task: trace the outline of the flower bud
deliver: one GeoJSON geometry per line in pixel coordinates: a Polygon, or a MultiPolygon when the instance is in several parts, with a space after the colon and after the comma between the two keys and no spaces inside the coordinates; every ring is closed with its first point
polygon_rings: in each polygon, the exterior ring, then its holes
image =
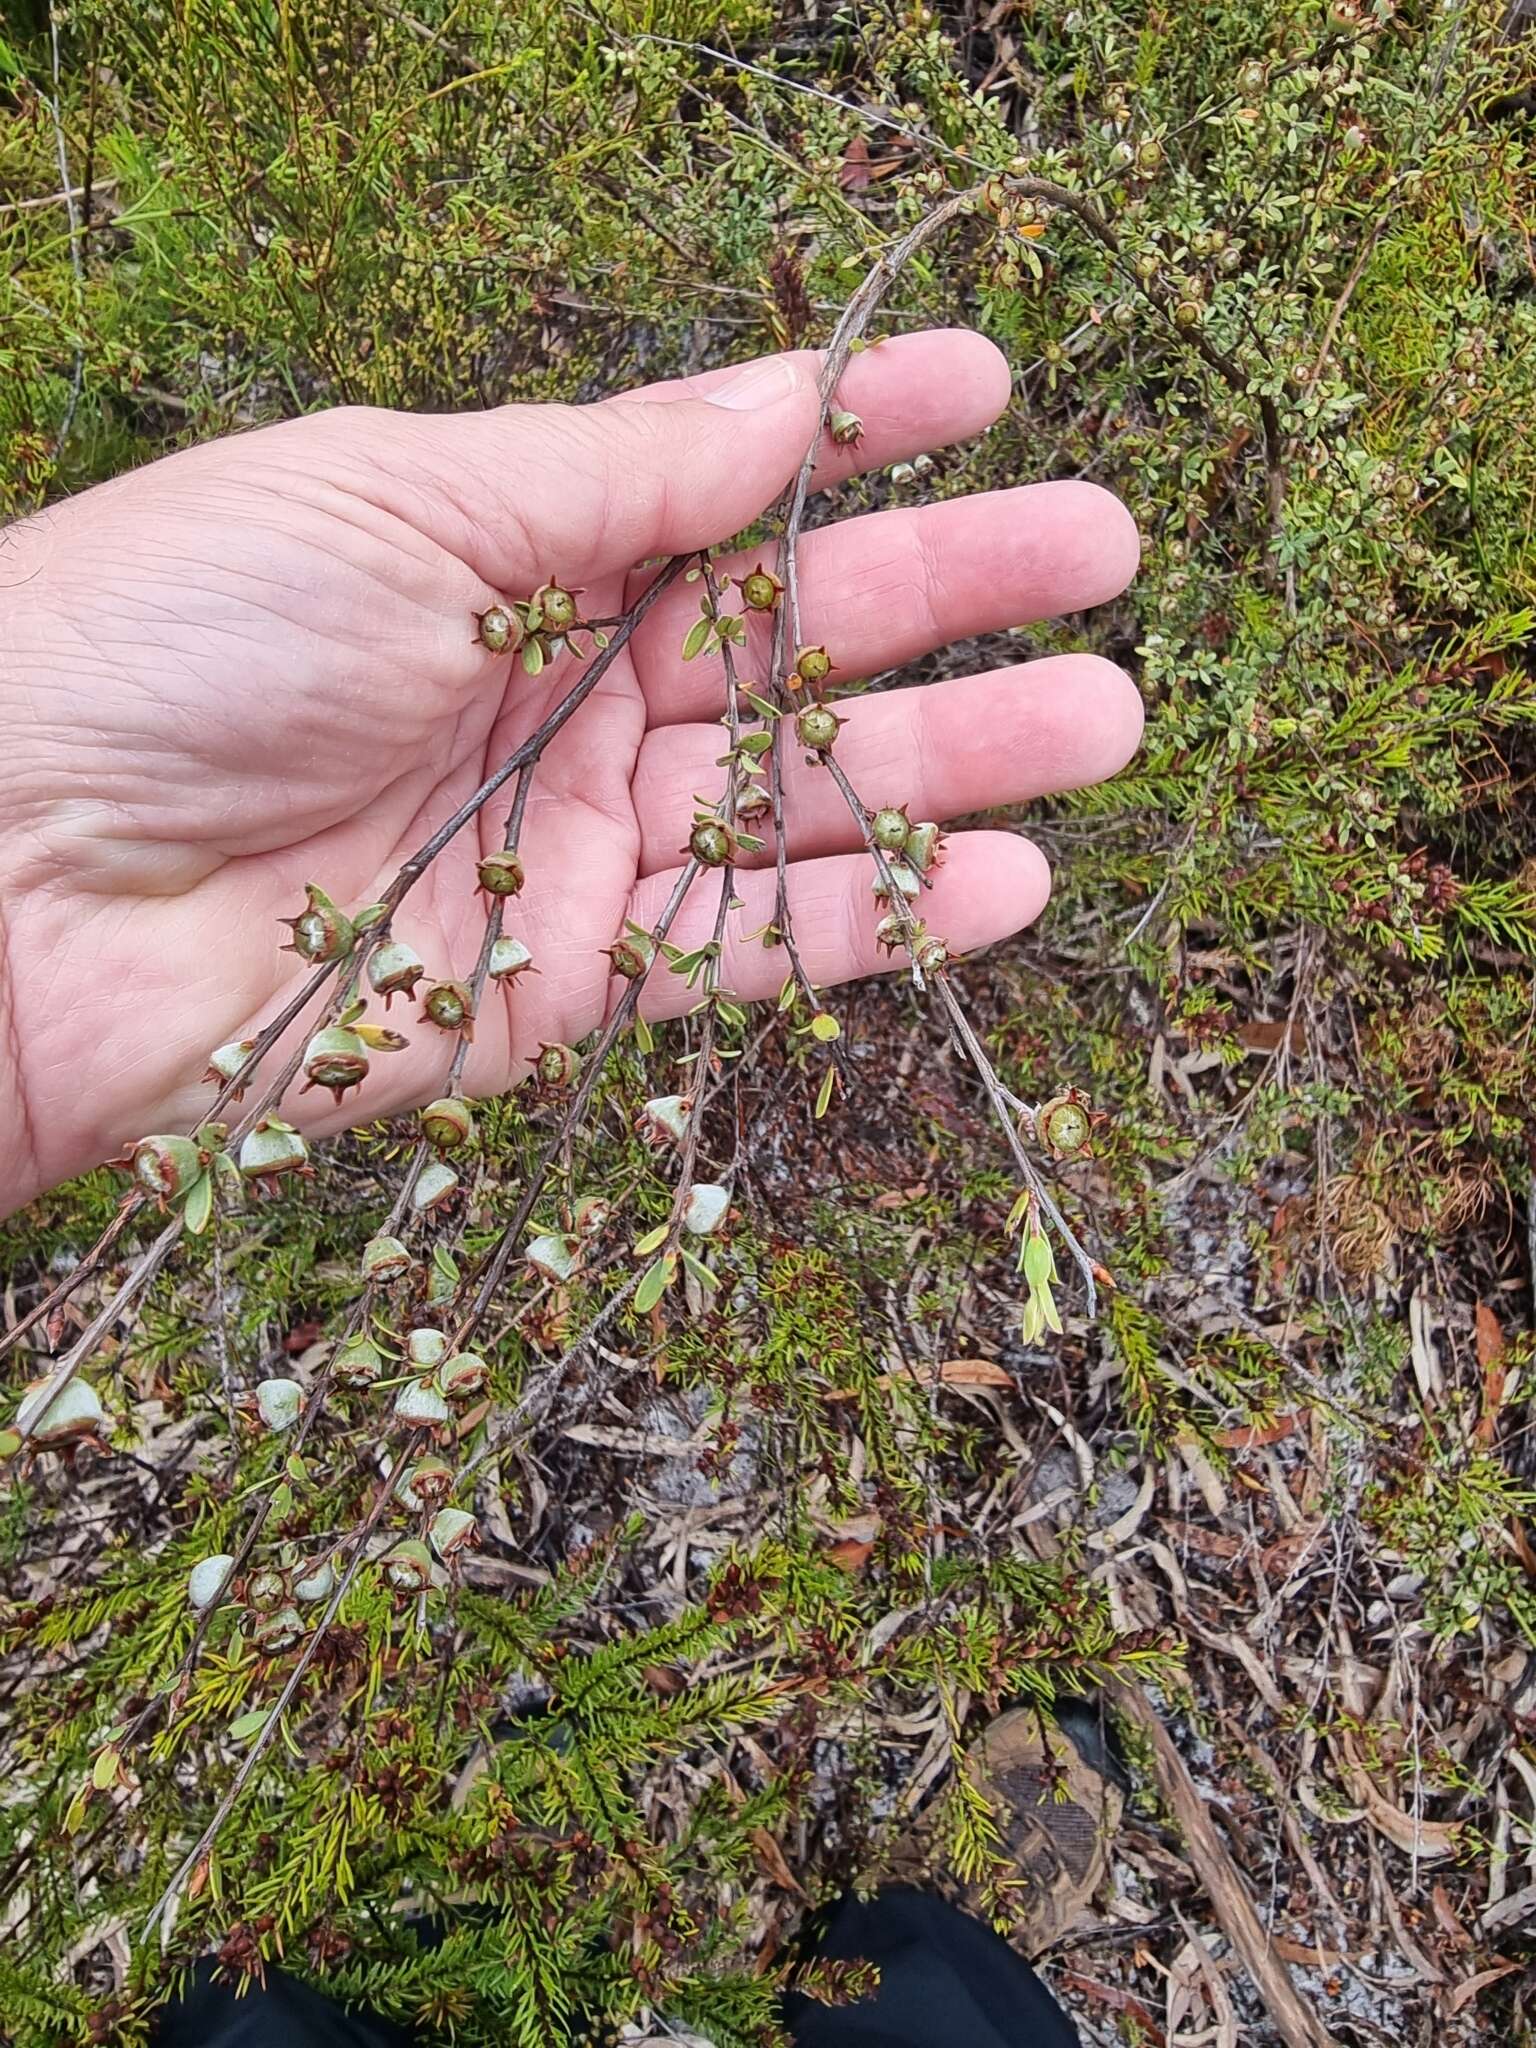
{"type": "Polygon", "coordinates": [[[905,848],[912,828],[910,820],[904,808],[884,807],[874,813],[870,826],[871,842],[887,853],[901,853],[905,848]]]}
{"type": "Polygon", "coordinates": [[[561,634],[577,622],[578,608],[573,593],[556,583],[550,581],[535,592],[532,602],[540,614],[543,627],[556,634],[561,634]]]}
{"type": "Polygon", "coordinates": [[[474,1547],[478,1539],[478,1532],[474,1515],[462,1509],[444,1507],[433,1519],[429,1532],[431,1545],[445,1565],[467,1548],[474,1547]]]}
{"type": "Polygon", "coordinates": [[[364,1280],[387,1283],[399,1278],[411,1270],[412,1263],[411,1254],[399,1238],[381,1234],[370,1240],[364,1247],[361,1264],[364,1280]]]}
{"type": "Polygon", "coordinates": [[[802,745],[816,751],[827,751],[834,745],[843,721],[824,705],[809,706],[799,714],[796,723],[796,734],[802,745]]]}
{"type": "Polygon", "coordinates": [[[581,1057],[569,1046],[562,1043],[547,1043],[542,1046],[534,1065],[534,1072],[540,1084],[547,1089],[563,1089],[572,1085],[581,1071],[581,1057]]]}
{"type": "Polygon", "coordinates": [[[298,918],[281,920],[293,933],[291,942],[281,950],[294,952],[302,958],[315,963],[327,962],[340,958],[350,951],[355,939],[355,929],[350,919],[344,915],[318,885],[310,884],[306,887],[307,908],[298,918]]]}
{"type": "Polygon", "coordinates": [[[655,944],[649,937],[626,934],[606,949],[615,973],[627,980],[639,980],[647,974],[655,958],[655,944]]]}
{"type": "Polygon", "coordinates": [[[729,1206],[729,1190],[718,1184],[698,1183],[690,1189],[682,1220],[684,1229],[699,1235],[709,1235],[717,1231],[724,1220],[729,1206]]]}
{"type": "Polygon", "coordinates": [[[332,1560],[328,1557],[323,1557],[295,1577],[293,1592],[295,1600],[305,1604],[313,1604],[329,1599],[335,1589],[337,1577],[332,1560]]]}
{"type": "Polygon", "coordinates": [[[532,968],[532,956],[527,946],[514,937],[502,936],[493,942],[488,964],[488,975],[495,980],[509,979],[532,968]]]}
{"type": "Polygon", "coordinates": [[[252,1573],[247,1580],[244,1589],[244,1599],[247,1606],[259,1612],[273,1612],[285,1604],[288,1594],[288,1586],[285,1574],[275,1567],[264,1567],[252,1573]]]}
{"type": "Polygon", "coordinates": [[[226,1591],[236,1562],[232,1555],[219,1553],[201,1559],[191,1569],[188,1579],[188,1599],[191,1606],[200,1611],[218,1604],[226,1591]]]}
{"type": "MultiPolygon", "coordinates": [[[[222,1085],[238,1081],[245,1069],[256,1043],[255,1038],[225,1043],[212,1052],[204,1078],[207,1082],[222,1085]]],[[[240,1100],[246,1083],[236,1088],[234,1099],[240,1100]]]]}
{"type": "Polygon", "coordinates": [[[524,866],[518,853],[509,849],[484,856],[477,865],[477,878],[482,889],[493,897],[513,897],[522,890],[526,879],[524,866]]]}
{"type": "Polygon", "coordinates": [[[360,1085],[369,1070],[368,1051],[363,1039],[352,1029],[331,1025],[319,1031],[310,1038],[304,1053],[303,1066],[307,1087],[325,1087],[340,1102],[348,1088],[360,1085]]]}
{"type": "Polygon", "coordinates": [[[1040,1106],[1035,1113],[1035,1127],[1040,1143],[1053,1158],[1063,1160],[1080,1155],[1088,1150],[1091,1127],[1086,1102],[1077,1090],[1069,1090],[1040,1106]]]}
{"type": "Polygon", "coordinates": [[[274,1116],[264,1118],[250,1131],[242,1142],[238,1159],[239,1172],[248,1179],[274,1181],[283,1174],[304,1170],[308,1161],[308,1148],[305,1140],[290,1124],[274,1116]]]}
{"type": "Polygon", "coordinates": [[[149,1135],[138,1140],[129,1150],[127,1158],[136,1181],[141,1190],[163,1204],[185,1193],[205,1170],[206,1160],[201,1148],[192,1140],[182,1135],[149,1135]]]}
{"type": "Polygon", "coordinates": [[[426,1457],[417,1462],[403,1481],[399,1496],[403,1502],[414,1510],[436,1508],[447,1500],[452,1491],[454,1475],[451,1467],[440,1458],[426,1457]]]}
{"type": "Polygon", "coordinates": [[[738,851],[736,837],[728,826],[716,819],[706,818],[697,821],[692,829],[686,850],[702,865],[709,868],[717,868],[732,862],[738,851]]]}
{"type": "Polygon", "coordinates": [[[752,610],[764,612],[774,610],[785,587],[775,574],[759,564],[741,580],[740,588],[745,605],[752,610]]]}
{"type": "Polygon", "coordinates": [[[516,649],[524,637],[524,630],[518,617],[510,608],[498,603],[476,615],[478,639],[485,648],[494,654],[516,649]]]}
{"type": "Polygon", "coordinates": [[[469,1104],[461,1097],[447,1097],[434,1101],[420,1111],[419,1119],[422,1135],[428,1143],[441,1150],[451,1150],[468,1143],[474,1136],[474,1117],[469,1104]]]}
{"type": "Polygon", "coordinates": [[[393,1416],[401,1423],[415,1427],[443,1425],[451,1419],[450,1409],[440,1393],[430,1381],[418,1380],[405,1382],[398,1391],[393,1406],[393,1416]]]}
{"type": "Polygon", "coordinates": [[[96,1389],[77,1375],[48,1397],[49,1377],[43,1375],[28,1384],[15,1415],[15,1428],[35,1445],[47,1447],[65,1445],[94,1436],[107,1419],[96,1389]]]}
{"type": "Polygon", "coordinates": [[[383,1371],[384,1360],[377,1346],[366,1332],[358,1331],[349,1336],[337,1347],[332,1360],[332,1376],[339,1385],[354,1389],[366,1389],[375,1383],[383,1371]]]}
{"type": "Polygon", "coordinates": [[[274,1377],[260,1382],[255,1392],[257,1410],[264,1425],[275,1433],[285,1431],[298,1421],[305,1407],[305,1392],[299,1381],[286,1377],[274,1377]]]}
{"type": "Polygon", "coordinates": [[[858,446],[863,434],[863,423],[859,416],[845,409],[834,409],[829,416],[828,427],[832,440],[839,446],[858,446]]]}
{"type": "Polygon", "coordinates": [[[429,1588],[432,1577],[432,1559],[426,1547],[419,1539],[404,1539],[395,1545],[383,1559],[384,1573],[389,1586],[403,1593],[416,1593],[429,1588]]]}
{"type": "Polygon", "coordinates": [[[803,682],[813,686],[825,680],[831,673],[833,666],[829,653],[824,646],[809,646],[798,650],[795,660],[795,670],[803,682]]]}
{"type": "Polygon", "coordinates": [[[448,1342],[444,1333],[437,1329],[423,1327],[411,1330],[407,1337],[407,1356],[412,1366],[425,1371],[434,1370],[448,1354],[448,1342]]]}
{"type": "Polygon", "coordinates": [[[251,1643],[263,1654],[276,1655],[292,1649],[302,1637],[304,1630],[303,1619],[294,1607],[288,1606],[262,1617],[249,1631],[251,1643]]]}
{"type": "Polygon", "coordinates": [[[941,831],[936,823],[924,822],[912,826],[906,843],[905,854],[909,863],[921,873],[928,873],[939,862],[943,841],[941,831]]]}
{"type": "Polygon", "coordinates": [[[439,1391],[450,1400],[467,1399],[483,1390],[489,1379],[489,1366],[484,1358],[472,1352],[459,1352],[448,1359],[437,1370],[436,1381],[439,1391]]]}
{"type": "Polygon", "coordinates": [[[462,1031],[467,1035],[472,1035],[471,1029],[474,1012],[473,998],[468,986],[459,982],[449,981],[436,984],[429,990],[424,1000],[424,1017],[442,1029],[449,1031],[462,1031]]]}
{"type": "Polygon", "coordinates": [[[649,1099],[636,1119],[636,1134],[652,1145],[670,1140],[680,1145],[686,1136],[691,1108],[691,1098],[679,1094],[649,1099]]]}
{"type": "Polygon", "coordinates": [[[381,944],[370,953],[367,968],[367,977],[374,992],[384,996],[386,1011],[394,993],[401,993],[410,999],[426,970],[421,958],[411,947],[396,939],[390,939],[381,944]]]}
{"type": "Polygon", "coordinates": [[[542,1276],[559,1283],[567,1282],[576,1270],[580,1247],[577,1238],[566,1234],[550,1233],[535,1238],[529,1245],[524,1255],[528,1263],[542,1276]]]}

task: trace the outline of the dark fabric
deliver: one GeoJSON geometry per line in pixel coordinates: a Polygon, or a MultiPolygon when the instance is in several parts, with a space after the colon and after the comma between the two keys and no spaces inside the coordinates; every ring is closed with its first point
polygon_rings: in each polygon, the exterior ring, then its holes
{"type": "Polygon", "coordinates": [[[837,1905],[813,1946],[816,1956],[872,1962],[880,1966],[881,1984],[873,2000],[833,2009],[792,1998],[786,2015],[798,2048],[1079,2048],[1079,2032],[1028,1964],[985,1924],[928,1893],[892,1888],[865,1902],[849,1897],[837,1905]]]}
{"type": "MultiPolygon", "coordinates": [[[[791,1999],[786,2017],[798,2048],[1080,2048],[1077,2030],[1029,1966],[986,1925],[922,1891],[891,1889],[864,1903],[849,1897],[835,1907],[813,1945],[815,1955],[879,1964],[882,1982],[875,1998],[847,2007],[825,2007],[803,1999],[791,1999]]],[[[155,2038],[155,2048],[408,2048],[410,2036],[386,2021],[344,2012],[328,2000],[278,1971],[269,1971],[266,1990],[253,1986],[242,1996],[213,1980],[211,1966],[202,1964],[188,1999],[164,2013],[155,2038]]]]}

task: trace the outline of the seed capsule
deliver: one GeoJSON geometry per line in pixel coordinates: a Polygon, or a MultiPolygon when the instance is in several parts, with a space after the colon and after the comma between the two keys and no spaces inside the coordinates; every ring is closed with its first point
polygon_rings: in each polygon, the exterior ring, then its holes
{"type": "Polygon", "coordinates": [[[325,1556],[295,1578],[293,1590],[295,1600],[305,1604],[314,1604],[329,1598],[336,1586],[336,1573],[331,1559],[325,1556]]]}
{"type": "Polygon", "coordinates": [[[48,1397],[49,1377],[44,1375],[32,1381],[26,1389],[15,1416],[15,1429],[38,1446],[60,1446],[94,1436],[107,1419],[96,1389],[78,1375],[48,1397]]]}
{"type": "Polygon", "coordinates": [[[831,673],[833,666],[829,653],[824,646],[810,646],[799,649],[795,661],[795,670],[805,684],[814,685],[825,680],[831,673]]]}
{"type": "Polygon", "coordinates": [[[1173,308],[1172,317],[1175,326],[1184,331],[1192,330],[1200,325],[1203,315],[1203,309],[1198,301],[1186,298],[1178,301],[1173,308]]]}
{"type": "Polygon", "coordinates": [[[833,712],[823,706],[810,706],[800,713],[796,722],[797,737],[804,746],[817,751],[826,751],[833,746],[843,723],[833,712]]]}
{"type": "Polygon", "coordinates": [[[873,843],[887,853],[900,853],[905,849],[912,826],[905,809],[886,807],[877,811],[871,820],[870,835],[873,843]]]}
{"type": "Polygon", "coordinates": [[[431,1545],[445,1565],[467,1548],[473,1547],[479,1538],[474,1515],[460,1509],[445,1507],[434,1518],[429,1531],[431,1545]]]}
{"type": "Polygon", "coordinates": [[[563,1089],[573,1084],[581,1070],[581,1059],[574,1049],[562,1043],[546,1044],[542,1046],[534,1065],[534,1072],[540,1084],[548,1089],[563,1089]]]}
{"type": "Polygon", "coordinates": [[[949,963],[950,955],[946,941],[937,933],[927,933],[913,944],[912,956],[919,969],[926,974],[938,973],[949,963]]]}
{"type": "Polygon", "coordinates": [[[1155,176],[1165,162],[1165,152],[1161,143],[1155,137],[1148,137],[1139,144],[1135,153],[1135,166],[1139,174],[1146,177],[1155,176]]]}
{"type": "Polygon", "coordinates": [[[718,1230],[726,1215],[729,1205],[729,1192],[726,1187],[716,1184],[699,1183],[691,1188],[682,1219],[684,1228],[697,1235],[709,1235],[718,1230]]]}
{"type": "Polygon", "coordinates": [[[268,1566],[253,1572],[245,1584],[244,1596],[247,1606],[259,1612],[273,1612],[286,1603],[288,1591],[287,1579],[282,1571],[268,1566]]]}
{"type": "Polygon", "coordinates": [[[626,934],[606,950],[616,973],[626,980],[640,980],[649,970],[655,958],[655,944],[650,938],[626,934]]]}
{"type": "Polygon", "coordinates": [[[336,1348],[332,1362],[332,1376],[340,1385],[355,1389],[365,1389],[373,1385],[382,1373],[384,1362],[381,1352],[366,1332],[355,1332],[336,1348]]]}
{"type": "Polygon", "coordinates": [[[573,1221],[576,1231],[583,1236],[596,1237],[606,1230],[613,1219],[614,1205],[607,1197],[594,1195],[581,1198],[574,1206],[573,1221]]]}
{"type": "Polygon", "coordinates": [[[705,867],[718,868],[731,862],[738,850],[735,836],[727,826],[717,820],[701,819],[694,825],[688,844],[688,852],[705,867]]]}
{"type": "Polygon", "coordinates": [[[908,835],[905,848],[906,859],[921,873],[926,873],[937,864],[942,844],[940,828],[936,823],[924,822],[913,826],[908,835]]]}
{"type": "Polygon", "coordinates": [[[428,1371],[435,1369],[447,1355],[448,1343],[444,1333],[436,1329],[422,1327],[411,1330],[407,1338],[407,1356],[413,1366],[428,1371]]]}
{"type": "Polygon", "coordinates": [[[205,1170],[206,1162],[203,1152],[193,1140],[179,1135],[147,1135],[131,1147],[127,1156],[135,1179],[141,1189],[163,1204],[186,1192],[205,1170]]]}
{"type": "Polygon", "coordinates": [[[314,1034],[306,1047],[303,1064],[307,1087],[320,1087],[332,1092],[339,1103],[348,1088],[359,1086],[369,1071],[368,1051],[363,1039],[352,1029],[331,1025],[314,1034]]]}
{"type": "Polygon", "coordinates": [[[636,1120],[636,1134],[652,1145],[669,1140],[681,1145],[686,1136],[691,1108],[691,1098],[683,1095],[671,1095],[648,1100],[636,1120]]]}
{"type": "Polygon", "coordinates": [[[834,443],[840,446],[858,446],[863,434],[863,423],[859,416],[848,410],[838,409],[831,412],[828,422],[829,432],[834,443]]]}
{"type": "Polygon", "coordinates": [[[250,1638],[254,1646],[264,1654],[273,1655],[280,1654],[294,1647],[304,1633],[304,1625],[301,1617],[295,1608],[288,1606],[263,1617],[250,1631],[250,1638]]]}
{"type": "Polygon", "coordinates": [[[532,601],[542,615],[542,624],[557,635],[574,625],[579,615],[574,593],[551,581],[535,593],[532,601]]]}
{"type": "Polygon", "coordinates": [[[1085,1103],[1077,1091],[1071,1090],[1046,1102],[1035,1113],[1035,1128],[1040,1142],[1054,1159],[1068,1159],[1087,1151],[1091,1127],[1085,1103]]]}
{"type": "Polygon", "coordinates": [[[282,950],[294,952],[306,960],[317,963],[338,959],[350,951],[355,939],[355,929],[351,921],[316,884],[306,886],[307,909],[296,918],[281,920],[292,932],[292,940],[282,950]]]}
{"type": "MultiPolygon", "coordinates": [[[[230,1042],[215,1049],[210,1056],[207,1070],[204,1077],[207,1082],[222,1085],[237,1081],[246,1068],[256,1043],[255,1039],[230,1042]]],[[[236,1087],[234,1099],[238,1101],[244,1093],[244,1086],[236,1087]]]]}
{"type": "Polygon", "coordinates": [[[522,890],[526,879],[524,866],[518,854],[510,849],[486,855],[477,865],[477,876],[481,887],[492,897],[513,897],[522,890]]]}
{"type": "Polygon", "coordinates": [[[284,1432],[299,1420],[305,1405],[305,1394],[302,1385],[292,1378],[274,1377],[260,1383],[256,1390],[256,1404],[261,1419],[267,1428],[275,1432],[284,1432]]]}
{"type": "Polygon", "coordinates": [[[364,1248],[362,1259],[362,1271],[364,1279],[387,1283],[401,1277],[411,1269],[412,1261],[410,1253],[402,1241],[395,1237],[382,1235],[370,1240],[364,1248]]]}
{"type": "Polygon", "coordinates": [[[399,1388],[393,1407],[394,1418],[410,1427],[437,1426],[447,1423],[451,1418],[451,1412],[441,1393],[429,1381],[409,1381],[399,1388]]]}
{"type": "Polygon", "coordinates": [[[402,1485],[400,1497],[412,1509],[428,1509],[437,1507],[447,1500],[453,1488],[453,1470],[443,1459],[428,1457],[421,1460],[413,1467],[402,1485]]]}
{"type": "Polygon", "coordinates": [[[741,580],[742,599],[748,608],[765,612],[773,610],[783,593],[784,585],[773,573],[760,564],[741,580]]]}
{"type": "Polygon", "coordinates": [[[459,1176],[453,1167],[440,1160],[423,1165],[412,1190],[411,1203],[416,1214],[428,1214],[443,1206],[452,1196],[459,1185],[459,1176]]]}
{"type": "Polygon", "coordinates": [[[221,1600],[228,1586],[235,1564],[233,1555],[220,1553],[205,1557],[192,1567],[188,1580],[188,1597],[190,1605],[198,1611],[215,1605],[221,1600]]]}
{"type": "Polygon", "coordinates": [[[511,979],[533,967],[533,961],[529,949],[518,939],[504,935],[493,942],[488,964],[488,975],[495,980],[511,979]]]}
{"type": "Polygon", "coordinates": [[[878,900],[888,900],[892,891],[909,900],[914,900],[920,896],[923,882],[917,872],[902,860],[892,860],[887,862],[890,878],[889,886],[886,877],[877,870],[873,880],[873,891],[878,900]]]}
{"type": "Polygon", "coordinates": [[[239,1171],[246,1178],[273,1182],[283,1174],[304,1170],[308,1160],[308,1147],[302,1136],[290,1125],[275,1116],[263,1119],[248,1133],[241,1146],[238,1161],[239,1171]]]}
{"type": "Polygon", "coordinates": [[[505,606],[497,604],[476,615],[477,636],[484,647],[495,655],[516,648],[524,637],[522,625],[515,613],[505,606]]]}
{"type": "Polygon", "coordinates": [[[537,1237],[528,1246],[524,1255],[528,1263],[542,1276],[558,1283],[568,1281],[576,1270],[580,1249],[579,1241],[574,1236],[550,1233],[537,1237]]]}
{"type": "Polygon", "coordinates": [[[469,1398],[483,1390],[489,1379],[489,1366],[484,1358],[472,1352],[461,1352],[447,1359],[437,1370],[437,1384],[440,1392],[450,1400],[469,1398]]]}
{"type": "Polygon", "coordinates": [[[402,993],[408,998],[414,995],[416,985],[426,972],[424,964],[415,950],[398,940],[388,940],[376,948],[369,956],[367,974],[373,992],[384,995],[386,1011],[394,993],[402,993]]]}
{"type": "Polygon", "coordinates": [[[462,983],[449,981],[436,984],[429,990],[424,1000],[424,1017],[443,1030],[462,1031],[467,1036],[472,1035],[473,999],[470,990],[462,983]]]}
{"type": "Polygon", "coordinates": [[[468,1143],[474,1136],[474,1117],[469,1104],[462,1097],[447,1097],[430,1103],[418,1113],[421,1131],[427,1142],[440,1150],[451,1150],[468,1143]]]}
{"type": "Polygon", "coordinates": [[[432,1561],[426,1546],[418,1539],[406,1539],[398,1543],[384,1558],[384,1569],[387,1582],[396,1590],[408,1593],[420,1592],[431,1585],[432,1561]]]}

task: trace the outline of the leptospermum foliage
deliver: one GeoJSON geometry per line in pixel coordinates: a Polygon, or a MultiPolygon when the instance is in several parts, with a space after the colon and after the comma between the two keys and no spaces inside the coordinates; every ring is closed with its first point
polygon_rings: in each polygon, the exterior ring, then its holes
{"type": "MultiPolygon", "coordinates": [[[[167,1943],[187,1907],[218,1892],[228,1821],[338,1653],[348,1615],[370,1600],[407,1643],[477,1545],[476,1477],[519,1419],[497,1398],[497,1320],[550,1312],[572,1357],[603,1323],[622,1314],[666,1326],[730,1297],[733,1274],[731,1165],[705,1167],[708,1107],[752,1025],[721,973],[738,861],[767,843],[753,825],[774,820],[778,886],[773,921],[758,937],[786,960],[778,1010],[787,1027],[796,1080],[821,1118],[853,1084],[841,1019],[801,963],[785,880],[782,766],[791,747],[834,783],[869,848],[869,916],[884,951],[937,1004],[997,1123],[1018,1196],[1008,1228],[1019,1240],[1021,1330],[1031,1342],[1060,1331],[1058,1249],[1091,1312],[1098,1273],[1054,1204],[1043,1169],[1087,1148],[1092,1115],[1074,1092],[1033,1107],[1008,1092],[967,1020],[951,947],[923,910],[944,847],[937,823],[912,818],[901,790],[855,791],[837,760],[839,650],[802,639],[796,553],[817,445],[813,443],[777,517],[777,554],[731,586],[706,555],[674,559],[619,621],[586,621],[576,592],[553,577],[527,596],[512,594],[464,623],[489,662],[514,661],[531,677],[563,661],[573,681],[555,711],[405,865],[378,902],[345,906],[317,879],[287,921],[287,945],[311,970],[297,995],[257,1037],[209,1053],[209,1113],[191,1133],[147,1133],[126,1150],[124,1209],[154,1218],[159,1228],[107,1305],[29,1390],[4,1443],[13,1458],[65,1454],[106,1422],[89,1374],[97,1352],[185,1239],[235,1228],[243,1211],[323,1169],[293,1118],[306,1089],[346,1099],[380,1060],[422,1035],[441,1049],[440,1086],[419,1114],[392,1203],[377,1218],[319,1365],[306,1379],[271,1372],[229,1410],[262,1473],[184,1566],[184,1621],[166,1630],[160,1687],[109,1730],[64,1819],[73,1833],[99,1820],[141,1746],[174,1758],[183,1716],[255,1658],[282,1676],[274,1697],[230,1725],[241,1759],[199,1831],[166,1859],[136,1940],[167,1943]],[[467,1053],[489,988],[538,969],[537,954],[514,929],[526,873],[521,828],[545,746],[589,694],[664,588],[680,577],[698,586],[699,610],[679,653],[722,665],[726,704],[720,786],[677,823],[686,866],[656,924],[616,932],[607,954],[624,988],[607,1026],[587,1045],[544,1044],[533,1051],[524,1092],[545,1133],[511,1209],[488,1240],[471,1230],[463,1177],[486,1129],[462,1090],[467,1053]],[[695,996],[681,1083],[647,1099],[637,1128],[672,1173],[666,1216],[644,1228],[616,1201],[581,1195],[586,1116],[610,1060],[654,1053],[642,997],[657,974],[677,976],[695,996]],[[477,866],[486,922],[475,959],[423,961],[393,933],[399,905],[447,844],[511,785],[501,847],[477,866]],[[323,1420],[337,1403],[372,1437],[371,1477],[350,1522],[319,1539],[284,1536],[308,1496],[332,1482],[323,1420]],[[772,616],[772,654],[765,681],[750,686],[736,672],[747,610],[772,616]],[[710,938],[685,950],[669,934],[694,889],[712,893],[710,938]],[[576,1330],[560,1320],[577,1287],[597,1302],[576,1330]]],[[[885,254],[840,321],[824,360],[820,435],[851,446],[861,425],[837,400],[839,375],[902,269],[953,220],[1046,205],[1038,179],[952,197],[885,254]]],[[[105,1243],[21,1327],[32,1328],[98,1269],[105,1243]]]]}

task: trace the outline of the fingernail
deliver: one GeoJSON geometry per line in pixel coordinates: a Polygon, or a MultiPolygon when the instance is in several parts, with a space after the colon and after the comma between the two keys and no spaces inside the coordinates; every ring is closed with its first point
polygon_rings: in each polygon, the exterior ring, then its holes
{"type": "Polygon", "coordinates": [[[742,367],[734,377],[706,394],[707,402],[726,409],[737,410],[760,409],[786,396],[797,386],[799,379],[795,366],[785,357],[777,356],[757,360],[742,367]]]}

